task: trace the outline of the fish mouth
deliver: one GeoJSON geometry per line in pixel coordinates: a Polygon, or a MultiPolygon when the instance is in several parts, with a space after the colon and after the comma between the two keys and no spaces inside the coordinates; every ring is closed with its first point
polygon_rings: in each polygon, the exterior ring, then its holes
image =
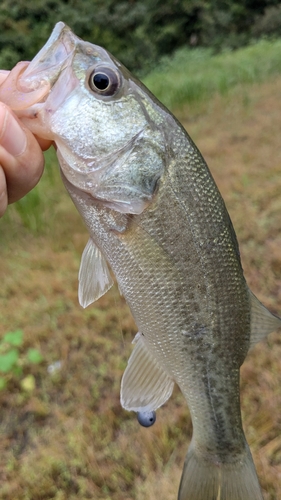
{"type": "Polygon", "coordinates": [[[77,44],[80,40],[71,30],[69,27],[62,22],[58,22],[55,26],[49,38],[45,44],[20,76],[18,80],[18,84],[19,90],[26,92],[36,90],[47,82],[52,87],[57,80],[59,75],[64,68],[71,64],[72,60],[77,44]]]}
{"type": "Polygon", "coordinates": [[[63,70],[71,65],[77,45],[81,41],[77,36],[73,34],[70,28],[62,22],[56,24],[48,40],[31,62],[20,62],[13,68],[0,88],[0,100],[10,106],[20,117],[25,115],[23,111],[36,104],[45,102],[50,92],[63,70]]]}

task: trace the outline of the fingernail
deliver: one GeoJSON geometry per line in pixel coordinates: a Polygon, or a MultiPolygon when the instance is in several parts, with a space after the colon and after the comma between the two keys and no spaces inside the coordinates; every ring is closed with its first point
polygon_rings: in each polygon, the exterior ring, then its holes
{"type": "Polygon", "coordinates": [[[0,187],[1,185],[0,192],[0,216],[1,218],[4,214],[6,210],[8,202],[7,194],[6,183],[5,175],[0,165],[0,187]]]}
{"type": "Polygon", "coordinates": [[[7,152],[14,156],[18,156],[24,152],[26,147],[27,141],[26,135],[20,126],[17,121],[4,105],[0,105],[0,142],[1,146],[5,148],[7,152]]]}

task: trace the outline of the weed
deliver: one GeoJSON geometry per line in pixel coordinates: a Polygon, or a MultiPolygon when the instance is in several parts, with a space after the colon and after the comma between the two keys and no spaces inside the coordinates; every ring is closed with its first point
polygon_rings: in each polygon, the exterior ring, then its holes
{"type": "Polygon", "coordinates": [[[45,169],[42,178],[35,188],[31,191],[23,198],[11,206],[5,215],[3,221],[1,221],[2,233],[6,231],[6,227],[9,227],[17,221],[30,232],[37,235],[44,234],[51,229],[58,212],[58,201],[61,196],[63,188],[60,178],[58,164],[55,152],[52,148],[44,153],[45,159],[45,169]]]}
{"type": "MultiPolygon", "coordinates": [[[[42,356],[38,350],[34,348],[30,348],[25,352],[21,354],[19,349],[23,344],[23,330],[14,330],[16,331],[7,332],[0,341],[0,391],[7,387],[7,383],[14,378],[18,379],[23,376],[24,369],[28,367],[31,364],[38,364],[43,360],[42,356]]],[[[22,389],[28,390],[32,390],[34,383],[34,381],[31,375],[27,375],[21,382],[22,389]]]]}
{"type": "Polygon", "coordinates": [[[239,85],[247,85],[261,82],[273,75],[280,74],[281,70],[280,52],[281,48],[281,40],[270,41],[262,40],[250,46],[236,51],[229,51],[219,54],[213,54],[211,49],[198,48],[194,49],[182,48],[178,50],[172,58],[164,58],[156,69],[145,78],[144,82],[153,93],[169,108],[179,108],[183,105],[197,105],[201,102],[209,99],[216,94],[225,95],[232,89],[239,85]]]}

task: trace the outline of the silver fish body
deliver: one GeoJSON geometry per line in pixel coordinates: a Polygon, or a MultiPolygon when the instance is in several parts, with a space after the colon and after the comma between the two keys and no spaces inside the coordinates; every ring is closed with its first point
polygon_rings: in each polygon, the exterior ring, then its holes
{"type": "Polygon", "coordinates": [[[132,353],[122,380],[121,403],[126,409],[138,412],[154,411],[167,400],[172,393],[174,381],[178,384],[189,406],[193,425],[193,436],[186,458],[178,500],[261,500],[262,496],[251,455],[242,428],[239,395],[239,371],[250,346],[281,325],[281,321],[260,304],[248,288],[243,275],[235,233],[222,198],[202,156],[180,124],[124,67],[103,49],[80,40],[63,23],[59,23],[46,45],[20,76],[19,85],[30,93],[37,91],[36,75],[40,75],[42,83],[49,82],[50,90],[39,102],[17,112],[26,125],[37,134],[56,141],[63,180],[90,233],[90,240],[83,254],[79,277],[79,299],[84,307],[103,294],[112,284],[108,263],[129,306],[139,330],[132,353]]]}

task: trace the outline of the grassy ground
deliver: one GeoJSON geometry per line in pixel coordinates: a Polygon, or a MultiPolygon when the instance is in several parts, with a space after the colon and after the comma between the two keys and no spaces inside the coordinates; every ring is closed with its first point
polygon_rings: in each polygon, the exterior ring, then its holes
{"type": "MultiPolygon", "coordinates": [[[[20,347],[21,357],[31,347],[36,347],[43,355],[43,363],[24,365],[22,375],[7,376],[7,388],[0,392],[0,500],[72,500],[76,499],[129,500],[160,499],[175,500],[184,458],[191,434],[191,423],[187,407],[179,391],[175,390],[171,400],[157,412],[157,423],[150,429],[140,428],[134,415],[121,409],[119,399],[120,380],[128,358],[136,329],[127,307],[115,288],[86,310],[81,310],[77,300],[77,277],[80,256],[88,236],[61,184],[51,157],[44,179],[36,192],[18,208],[11,208],[0,224],[0,281],[0,337],[9,331],[21,328],[24,332],[24,344],[20,347]],[[30,203],[35,209],[27,217],[24,203],[30,203]],[[43,203],[44,216],[40,211],[43,203]]],[[[237,232],[246,276],[250,287],[271,310],[281,312],[281,157],[280,138],[281,76],[257,85],[237,87],[224,97],[216,95],[197,110],[184,105],[177,114],[204,155],[224,196],[237,232]]],[[[278,500],[281,496],[281,385],[281,334],[272,334],[251,352],[242,368],[241,394],[244,427],[254,458],[266,500],[278,500]]]]}
{"type": "Polygon", "coordinates": [[[238,85],[250,84],[267,80],[271,76],[281,74],[281,62],[280,58],[281,40],[261,40],[257,43],[235,51],[228,51],[214,55],[212,49],[201,48],[191,49],[183,48],[178,50],[173,57],[164,58],[155,70],[145,78],[145,83],[166,106],[173,109],[187,103],[198,107],[198,104],[210,99],[216,94],[225,95],[238,85]]]}

